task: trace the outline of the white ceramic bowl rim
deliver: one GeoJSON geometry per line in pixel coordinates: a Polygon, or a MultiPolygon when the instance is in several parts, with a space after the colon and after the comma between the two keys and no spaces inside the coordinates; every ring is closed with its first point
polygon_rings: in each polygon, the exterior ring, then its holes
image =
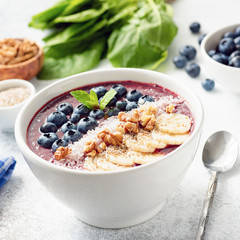
{"type": "MultiPolygon", "coordinates": [[[[199,125],[195,124],[194,129],[187,141],[185,142],[176,149],[158,160],[145,164],[135,167],[129,168],[122,170],[118,170],[103,172],[91,172],[78,170],[70,169],[66,167],[56,165],[48,161],[43,159],[34,153],[28,146],[25,139],[26,137],[26,131],[24,138],[19,130],[20,126],[21,118],[24,112],[28,109],[29,102],[23,107],[18,115],[15,126],[15,137],[18,145],[20,149],[24,149],[24,152],[34,161],[40,165],[44,165],[46,167],[50,167],[54,171],[59,171],[76,175],[80,174],[91,175],[103,175],[122,174],[126,174],[131,171],[136,171],[154,164],[159,161],[167,161],[170,156],[176,152],[181,150],[187,144],[188,144],[201,129],[203,122],[204,115],[203,108],[202,104],[198,96],[189,89],[184,86],[180,87],[191,94],[198,102],[200,107],[199,112],[199,125]]],[[[122,71],[134,71],[141,72],[141,71],[158,73],[161,78],[161,75],[168,79],[169,81],[174,82],[168,76],[161,73],[148,70],[139,69],[133,68],[116,68],[112,69],[103,69],[86,72],[78,74],[59,80],[56,82],[51,84],[40,91],[34,96],[34,98],[39,96],[40,94],[48,89],[76,76],[80,76],[95,72],[100,73],[115,71],[119,70],[122,71]]],[[[194,116],[196,114],[193,112],[194,116]]]]}
{"type": "Polygon", "coordinates": [[[9,79],[5,80],[1,80],[0,83],[0,91],[10,88],[19,87],[25,87],[31,90],[30,95],[28,98],[21,102],[12,106],[4,107],[0,107],[0,111],[2,110],[6,111],[9,110],[9,111],[19,107],[19,105],[23,104],[32,97],[35,93],[35,89],[33,85],[29,81],[21,79],[9,79]]]}
{"type": "Polygon", "coordinates": [[[237,27],[240,26],[240,23],[234,23],[236,24],[227,25],[224,27],[218,28],[218,29],[208,33],[203,39],[203,40],[201,44],[201,53],[206,57],[212,62],[226,69],[228,69],[240,73],[240,68],[229,66],[218,62],[211,58],[208,54],[206,50],[206,44],[214,38],[214,36],[220,32],[227,32],[231,30],[229,29],[233,30],[237,27]]]}

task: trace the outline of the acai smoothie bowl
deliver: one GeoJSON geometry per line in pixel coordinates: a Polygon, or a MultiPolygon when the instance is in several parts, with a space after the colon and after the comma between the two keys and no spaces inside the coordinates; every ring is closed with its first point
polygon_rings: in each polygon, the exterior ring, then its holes
{"type": "Polygon", "coordinates": [[[15,134],[18,145],[31,170],[40,182],[58,199],[75,212],[76,216],[85,222],[98,227],[109,228],[118,228],[130,226],[140,223],[152,217],[161,209],[169,195],[173,192],[182,179],[191,163],[196,152],[203,124],[203,109],[201,103],[194,93],[178,83],[176,79],[171,79],[165,75],[153,71],[136,69],[126,69],[122,68],[87,72],[61,80],[47,87],[36,94],[30,103],[25,106],[19,114],[15,126],[15,134]]]}

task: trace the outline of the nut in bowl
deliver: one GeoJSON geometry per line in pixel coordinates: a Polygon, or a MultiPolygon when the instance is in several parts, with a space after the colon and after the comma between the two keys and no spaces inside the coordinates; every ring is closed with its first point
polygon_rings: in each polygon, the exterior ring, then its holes
{"type": "Polygon", "coordinates": [[[240,83],[239,79],[240,73],[240,69],[238,63],[240,64],[240,45],[237,40],[240,40],[240,23],[238,23],[221,28],[206,35],[201,44],[201,51],[203,62],[211,77],[227,89],[235,93],[240,94],[240,83]],[[237,32],[239,28],[239,33],[237,32]],[[238,56],[236,54],[239,52],[238,56]]]}
{"type": "Polygon", "coordinates": [[[29,82],[24,80],[16,79],[12,79],[8,80],[4,80],[0,82],[0,116],[1,114],[0,123],[0,130],[10,132],[14,130],[14,125],[18,114],[20,110],[26,102],[27,101],[35,94],[35,89],[33,85],[29,82]]]}
{"type": "Polygon", "coordinates": [[[202,128],[203,118],[203,111],[201,103],[194,93],[162,74],[146,70],[123,68],[88,72],[76,75],[59,81],[42,90],[23,108],[16,121],[15,134],[18,145],[33,173],[38,179],[50,192],[67,206],[83,221],[94,226],[106,228],[121,228],[138,224],[154,216],[163,206],[166,200],[178,185],[184,176],[194,157],[198,144],[202,128]],[[100,114],[96,109],[88,110],[69,94],[76,91],[79,97],[85,91],[93,95],[90,90],[95,89],[97,98],[105,97],[114,88],[116,92],[115,101],[111,100],[105,109],[101,101],[100,106],[104,114],[100,114]],[[143,145],[140,149],[137,141],[149,142],[153,145],[143,145]],[[82,115],[77,121],[72,117],[77,115],[80,111],[82,115]],[[133,106],[134,102],[136,106],[127,110],[126,106],[133,106]],[[58,111],[54,115],[53,112],[57,105],[58,111]],[[159,104],[163,99],[168,101],[164,101],[165,105],[159,104]],[[125,110],[117,111],[116,106],[125,110]],[[162,126],[158,121],[163,121],[162,126]],[[60,146],[55,148],[55,143],[60,146]],[[66,128],[70,129],[65,132],[66,128]]]}
{"type": "Polygon", "coordinates": [[[43,52],[41,47],[34,42],[26,39],[4,39],[0,41],[0,80],[11,79],[22,79],[29,80],[37,75],[41,69],[43,65],[43,52]]]}

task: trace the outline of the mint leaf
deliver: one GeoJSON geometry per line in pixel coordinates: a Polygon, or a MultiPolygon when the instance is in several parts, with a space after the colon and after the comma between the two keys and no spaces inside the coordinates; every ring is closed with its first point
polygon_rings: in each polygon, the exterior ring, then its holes
{"type": "Polygon", "coordinates": [[[98,108],[99,103],[98,102],[98,98],[96,93],[92,90],[90,92],[90,99],[91,103],[94,108],[98,108]]]}
{"type": "Polygon", "coordinates": [[[94,109],[90,96],[88,93],[82,90],[78,90],[74,91],[71,91],[70,94],[76,99],[88,108],[90,109],[94,109]]]}
{"type": "Polygon", "coordinates": [[[100,106],[99,106],[102,111],[116,94],[117,92],[113,89],[112,89],[108,91],[103,97],[100,103],[100,106]]]}

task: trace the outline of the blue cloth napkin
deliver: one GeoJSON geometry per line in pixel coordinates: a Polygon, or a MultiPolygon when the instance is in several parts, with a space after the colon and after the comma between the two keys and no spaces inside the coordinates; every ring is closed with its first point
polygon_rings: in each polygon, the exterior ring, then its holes
{"type": "Polygon", "coordinates": [[[0,188],[9,180],[11,176],[16,164],[16,159],[15,161],[14,157],[8,157],[6,158],[0,158],[0,188]]]}

